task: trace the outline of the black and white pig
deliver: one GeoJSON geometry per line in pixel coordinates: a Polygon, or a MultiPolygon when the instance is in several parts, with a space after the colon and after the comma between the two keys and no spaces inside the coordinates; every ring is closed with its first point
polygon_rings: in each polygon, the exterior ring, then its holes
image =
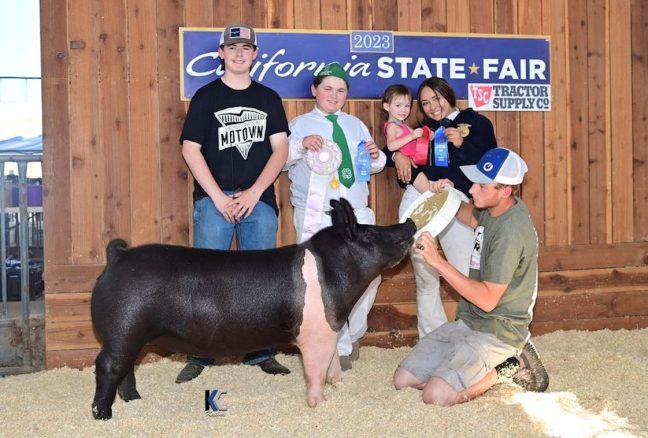
{"type": "Polygon", "coordinates": [[[306,242],[270,250],[248,251],[222,251],[157,244],[128,248],[123,239],[112,240],[107,247],[107,266],[98,279],[92,293],[91,306],[92,321],[103,342],[103,347],[96,359],[96,390],[92,408],[95,419],[110,419],[116,391],[125,402],[139,398],[134,375],[134,363],[143,346],[149,342],[167,346],[173,345],[175,350],[210,356],[237,355],[279,344],[295,343],[301,352],[306,380],[308,405],[313,407],[322,401],[325,382],[338,383],[341,373],[336,347],[336,338],[354,305],[374,278],[387,268],[394,266],[406,256],[417,228],[412,221],[390,226],[358,225],[351,205],[344,199],[331,201],[332,226],[321,230],[306,242]]]}

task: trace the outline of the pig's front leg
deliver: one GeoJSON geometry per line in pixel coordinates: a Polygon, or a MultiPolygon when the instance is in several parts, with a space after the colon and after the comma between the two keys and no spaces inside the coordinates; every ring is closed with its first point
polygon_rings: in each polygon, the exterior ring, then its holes
{"type": "Polygon", "coordinates": [[[305,284],[304,308],[302,314],[302,321],[296,341],[302,355],[307,386],[307,402],[310,407],[314,407],[325,399],[323,392],[329,366],[337,350],[336,346],[337,334],[331,327],[326,318],[321,286],[319,282],[317,266],[313,254],[307,249],[304,255],[304,263],[302,267],[302,274],[305,284]]]}
{"type": "Polygon", "coordinates": [[[336,357],[336,341],[337,337],[335,332],[329,329],[327,333],[319,333],[318,336],[301,336],[297,339],[302,355],[307,388],[307,403],[310,407],[314,407],[324,400],[324,387],[327,376],[327,371],[334,355],[336,357]]]}

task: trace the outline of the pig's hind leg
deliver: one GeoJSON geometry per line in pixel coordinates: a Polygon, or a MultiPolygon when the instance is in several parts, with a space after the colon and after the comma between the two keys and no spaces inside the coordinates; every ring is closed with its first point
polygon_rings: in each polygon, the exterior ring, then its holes
{"type": "Polygon", "coordinates": [[[106,420],[112,418],[112,406],[119,386],[120,397],[125,400],[129,401],[140,397],[135,387],[134,368],[135,361],[144,343],[137,342],[134,346],[125,348],[124,351],[120,351],[105,343],[95,362],[95,370],[96,390],[92,406],[93,415],[95,419],[106,420]]]}
{"type": "Polygon", "coordinates": [[[119,385],[117,390],[119,395],[121,399],[127,402],[137,399],[142,399],[136,388],[136,382],[133,368],[123,379],[119,385]]]}

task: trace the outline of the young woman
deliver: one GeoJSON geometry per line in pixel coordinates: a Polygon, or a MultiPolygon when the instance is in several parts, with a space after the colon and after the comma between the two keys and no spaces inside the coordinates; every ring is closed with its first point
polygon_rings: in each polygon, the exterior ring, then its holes
{"type": "MultiPolygon", "coordinates": [[[[441,126],[445,126],[445,132],[448,142],[448,152],[447,167],[434,166],[434,147],[430,149],[431,159],[427,165],[415,165],[412,159],[398,152],[393,155],[398,177],[403,182],[410,183],[413,168],[423,172],[430,182],[448,178],[455,187],[470,198],[471,183],[461,170],[459,166],[476,164],[485,152],[497,146],[493,125],[487,118],[471,109],[459,110],[456,106],[455,92],[444,78],[432,77],[423,81],[418,90],[417,97],[420,113],[424,115],[421,124],[435,131],[441,126]]],[[[412,259],[416,284],[419,339],[448,320],[441,302],[439,289],[440,285],[438,271],[425,263],[420,256],[414,255],[412,259]]],[[[454,219],[438,237],[441,246],[448,260],[461,272],[467,275],[473,243],[473,230],[454,219]]],[[[418,196],[419,192],[408,183],[399,208],[399,218],[418,196]]]]}

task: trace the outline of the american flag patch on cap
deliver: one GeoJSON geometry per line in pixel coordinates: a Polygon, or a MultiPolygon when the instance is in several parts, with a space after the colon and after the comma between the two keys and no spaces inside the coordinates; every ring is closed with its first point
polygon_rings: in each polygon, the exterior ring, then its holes
{"type": "Polygon", "coordinates": [[[230,38],[240,38],[249,39],[251,38],[251,34],[250,29],[246,28],[243,28],[238,27],[230,29],[230,38]]]}

